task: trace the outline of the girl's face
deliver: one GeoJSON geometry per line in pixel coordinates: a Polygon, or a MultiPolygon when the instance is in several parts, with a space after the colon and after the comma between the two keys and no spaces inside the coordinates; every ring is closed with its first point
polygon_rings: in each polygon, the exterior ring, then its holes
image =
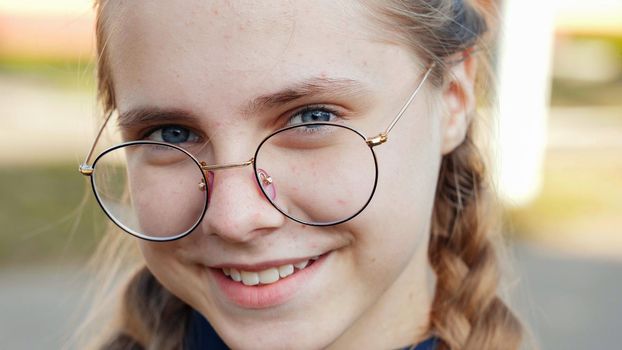
{"type": "MultiPolygon", "coordinates": [[[[188,236],[178,241],[163,243],[139,242],[148,266],[165,287],[207,317],[224,341],[234,348],[311,348],[334,347],[393,348],[415,342],[426,331],[429,310],[427,245],[438,167],[445,148],[441,93],[427,82],[384,144],[375,148],[378,161],[378,187],[370,205],[359,215],[346,223],[330,227],[310,227],[287,219],[270,205],[259,191],[250,166],[216,171],[205,220],[188,236]],[[250,286],[233,280],[237,271],[248,285],[258,277],[268,282],[250,286]],[[273,281],[275,268],[288,277],[273,281]]],[[[118,111],[122,115],[138,110],[165,111],[167,118],[134,119],[131,123],[120,120],[125,138],[167,141],[201,151],[194,155],[200,160],[208,156],[218,164],[244,162],[252,157],[259,142],[272,131],[308,117],[343,123],[370,137],[384,130],[422,78],[426,66],[407,48],[383,39],[369,12],[355,1],[271,2],[187,1],[109,1],[104,12],[108,41],[106,45],[118,111]]],[[[149,203],[166,211],[172,202],[149,203]]],[[[157,217],[140,219],[157,223],[157,217]]]]}

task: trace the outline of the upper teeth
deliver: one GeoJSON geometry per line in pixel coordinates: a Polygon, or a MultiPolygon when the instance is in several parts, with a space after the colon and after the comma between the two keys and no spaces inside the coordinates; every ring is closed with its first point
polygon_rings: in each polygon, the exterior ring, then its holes
{"type": "Polygon", "coordinates": [[[301,270],[307,267],[310,260],[316,260],[320,257],[315,257],[293,264],[288,264],[277,267],[270,268],[257,272],[240,270],[233,268],[223,268],[222,270],[224,274],[228,276],[233,280],[237,282],[241,281],[244,285],[251,286],[260,284],[270,284],[276,282],[280,279],[292,275],[296,269],[301,270]]]}

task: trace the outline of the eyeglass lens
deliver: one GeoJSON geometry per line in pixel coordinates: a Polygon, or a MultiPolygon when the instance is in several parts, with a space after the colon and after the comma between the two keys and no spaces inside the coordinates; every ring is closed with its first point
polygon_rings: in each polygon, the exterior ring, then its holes
{"type": "Polygon", "coordinates": [[[93,185],[98,200],[110,218],[123,229],[142,238],[169,239],[183,234],[194,228],[202,218],[207,201],[207,191],[203,172],[195,161],[185,153],[175,148],[161,144],[144,144],[140,143],[127,145],[113,150],[100,156],[94,164],[93,185]]]}
{"type": "Polygon", "coordinates": [[[277,209],[294,220],[311,225],[329,225],[348,219],[364,208],[370,198],[375,187],[376,175],[376,165],[374,155],[362,136],[348,128],[326,124],[315,124],[307,126],[299,126],[283,130],[274,134],[263,143],[258,150],[255,160],[256,168],[266,172],[270,176],[275,194],[272,202],[277,209]]]}

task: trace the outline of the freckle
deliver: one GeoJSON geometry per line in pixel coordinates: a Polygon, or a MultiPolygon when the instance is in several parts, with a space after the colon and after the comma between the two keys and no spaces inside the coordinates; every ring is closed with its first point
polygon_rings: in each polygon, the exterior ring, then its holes
{"type": "Polygon", "coordinates": [[[217,16],[219,15],[219,13],[218,9],[214,9],[213,12],[214,15],[217,16]]]}

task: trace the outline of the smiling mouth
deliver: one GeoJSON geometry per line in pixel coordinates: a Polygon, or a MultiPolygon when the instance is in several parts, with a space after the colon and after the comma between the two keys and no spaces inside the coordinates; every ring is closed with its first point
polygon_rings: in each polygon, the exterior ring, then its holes
{"type": "Polygon", "coordinates": [[[247,271],[234,268],[222,268],[221,270],[223,274],[233,281],[242,283],[247,286],[251,286],[271,284],[295,274],[300,271],[312,265],[312,264],[321,257],[317,256],[292,264],[285,264],[277,267],[273,267],[259,271],[247,271]]]}

